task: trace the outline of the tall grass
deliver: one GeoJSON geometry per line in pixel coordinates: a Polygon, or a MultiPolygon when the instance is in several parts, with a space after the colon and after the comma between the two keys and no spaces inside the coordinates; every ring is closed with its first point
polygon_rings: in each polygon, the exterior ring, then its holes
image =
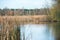
{"type": "Polygon", "coordinates": [[[32,23],[38,23],[42,21],[46,21],[47,17],[46,15],[41,15],[43,16],[40,15],[36,16],[0,16],[0,23],[2,27],[1,32],[2,30],[1,35],[1,39],[0,40],[20,40],[19,32],[21,31],[17,31],[18,29],[16,28],[20,26],[19,25],[23,24],[32,23]],[[19,35],[19,39],[18,37],[19,35]]]}

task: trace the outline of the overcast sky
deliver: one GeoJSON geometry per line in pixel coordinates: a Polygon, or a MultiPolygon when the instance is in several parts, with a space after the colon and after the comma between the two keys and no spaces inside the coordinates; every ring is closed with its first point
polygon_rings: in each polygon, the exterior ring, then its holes
{"type": "Polygon", "coordinates": [[[51,1],[53,0],[0,0],[0,8],[6,8],[4,7],[11,8],[15,8],[13,9],[20,8],[30,9],[39,8],[43,8],[47,6],[45,5],[49,5],[50,8],[53,2],[51,1]]]}

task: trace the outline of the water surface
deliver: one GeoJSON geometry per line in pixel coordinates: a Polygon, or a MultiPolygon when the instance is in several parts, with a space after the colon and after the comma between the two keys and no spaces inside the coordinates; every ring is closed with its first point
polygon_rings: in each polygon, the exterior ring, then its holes
{"type": "Polygon", "coordinates": [[[30,24],[20,25],[20,39],[23,40],[59,40],[60,38],[59,34],[60,32],[60,23],[50,23],[46,24],[30,24]]]}

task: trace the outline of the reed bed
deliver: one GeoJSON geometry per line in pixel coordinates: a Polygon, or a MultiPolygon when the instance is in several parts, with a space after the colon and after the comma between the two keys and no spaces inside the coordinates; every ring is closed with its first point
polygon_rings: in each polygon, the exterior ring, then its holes
{"type": "Polygon", "coordinates": [[[47,20],[47,16],[45,15],[37,15],[39,16],[33,15],[35,16],[0,16],[0,23],[1,27],[0,34],[0,40],[20,40],[20,31],[18,31],[17,27],[18,29],[19,25],[23,24],[34,23],[41,23],[42,22],[43,24],[43,21],[47,21],[46,18],[47,20]]]}
{"type": "Polygon", "coordinates": [[[0,16],[0,23],[3,23],[4,20],[11,21],[14,23],[22,24],[25,23],[25,24],[28,23],[35,23],[40,22],[49,21],[47,19],[47,15],[37,15],[39,16],[35,15],[33,16],[0,16]]]}

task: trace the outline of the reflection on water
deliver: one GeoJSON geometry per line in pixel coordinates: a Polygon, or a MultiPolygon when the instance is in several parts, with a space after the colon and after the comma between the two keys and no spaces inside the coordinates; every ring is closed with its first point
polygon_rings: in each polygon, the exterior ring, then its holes
{"type": "MultiPolygon", "coordinates": [[[[13,28],[14,30],[9,32],[9,40],[60,40],[60,23],[47,23],[45,24],[30,24],[18,25],[19,26],[15,25],[13,28]],[[18,27],[18,28],[17,29],[17,27],[18,27]]],[[[2,39],[6,40],[8,37],[5,36],[7,35],[4,31],[2,25],[0,25],[0,40],[4,40],[2,39]],[[4,36],[4,34],[5,34],[5,35],[4,36]],[[5,37],[5,38],[4,39],[4,37],[5,37]]],[[[5,28],[4,27],[4,29],[5,29],[5,28]]]]}
{"type": "Polygon", "coordinates": [[[48,27],[48,25],[46,24],[29,24],[25,25],[21,25],[20,29],[21,27],[21,40],[54,40],[55,38],[52,31],[53,31],[53,28],[48,27]]]}
{"type": "Polygon", "coordinates": [[[20,39],[23,40],[60,40],[60,23],[49,23],[47,24],[30,24],[20,25],[20,39]]]}
{"type": "Polygon", "coordinates": [[[53,31],[55,35],[55,39],[58,40],[60,40],[60,23],[54,23],[52,24],[53,28],[54,31],[53,31]]]}

